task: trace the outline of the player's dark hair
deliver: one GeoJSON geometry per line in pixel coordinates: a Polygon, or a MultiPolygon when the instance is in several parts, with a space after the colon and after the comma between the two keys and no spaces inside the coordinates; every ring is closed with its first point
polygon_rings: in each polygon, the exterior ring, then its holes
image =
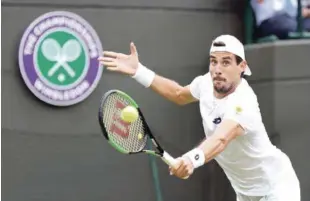
{"type": "Polygon", "coordinates": [[[216,41],[218,42],[213,42],[213,46],[218,47],[223,47],[227,45],[225,43],[221,41],[216,41]]]}
{"type": "Polygon", "coordinates": [[[235,56],[237,65],[239,65],[243,60],[240,56],[236,55],[235,56]]]}
{"type": "MultiPolygon", "coordinates": [[[[236,55],[235,56],[235,57],[237,65],[239,65],[243,60],[240,56],[236,55]]],[[[242,72],[241,75],[242,78],[246,78],[246,75],[245,77],[244,72],[242,72]]]]}

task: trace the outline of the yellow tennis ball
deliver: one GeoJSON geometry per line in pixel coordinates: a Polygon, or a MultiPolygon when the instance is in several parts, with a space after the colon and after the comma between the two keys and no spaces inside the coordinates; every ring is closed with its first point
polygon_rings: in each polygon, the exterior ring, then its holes
{"type": "Polygon", "coordinates": [[[141,133],[138,134],[138,138],[140,141],[143,137],[143,134],[141,133]]]}
{"type": "Polygon", "coordinates": [[[138,111],[135,107],[131,106],[128,106],[124,108],[121,112],[121,118],[123,121],[131,123],[132,122],[136,121],[138,117],[139,116],[138,111]]]}

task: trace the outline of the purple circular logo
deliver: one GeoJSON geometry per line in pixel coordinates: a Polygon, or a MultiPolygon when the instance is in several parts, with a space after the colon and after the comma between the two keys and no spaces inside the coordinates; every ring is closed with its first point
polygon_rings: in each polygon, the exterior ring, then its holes
{"type": "Polygon", "coordinates": [[[80,102],[87,98],[96,87],[101,77],[103,69],[97,59],[102,53],[102,46],[98,36],[94,29],[82,18],[74,13],[63,11],[56,11],[47,13],[42,15],[32,22],[23,35],[19,48],[19,65],[22,76],[26,84],[33,94],[41,100],[49,104],[57,106],[69,106],[80,102]]]}

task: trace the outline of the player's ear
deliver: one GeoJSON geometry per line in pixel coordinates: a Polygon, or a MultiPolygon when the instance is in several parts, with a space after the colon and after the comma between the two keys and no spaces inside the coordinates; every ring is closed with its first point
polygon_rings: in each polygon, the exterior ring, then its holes
{"type": "Polygon", "coordinates": [[[240,63],[240,67],[243,73],[245,71],[247,64],[248,63],[244,60],[240,63]]]}

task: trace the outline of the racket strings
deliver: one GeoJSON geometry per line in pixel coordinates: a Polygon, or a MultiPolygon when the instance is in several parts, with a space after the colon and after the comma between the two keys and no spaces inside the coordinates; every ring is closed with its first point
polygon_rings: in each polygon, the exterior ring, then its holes
{"type": "Polygon", "coordinates": [[[129,100],[125,97],[117,93],[114,93],[109,95],[109,96],[104,103],[103,108],[102,106],[103,112],[103,122],[106,128],[107,133],[109,138],[112,142],[126,151],[131,152],[137,152],[141,150],[145,147],[147,142],[147,138],[145,134],[143,123],[140,117],[140,115],[136,121],[129,123],[124,122],[120,119],[120,115],[123,108],[129,105],[131,105],[129,100]]]}

